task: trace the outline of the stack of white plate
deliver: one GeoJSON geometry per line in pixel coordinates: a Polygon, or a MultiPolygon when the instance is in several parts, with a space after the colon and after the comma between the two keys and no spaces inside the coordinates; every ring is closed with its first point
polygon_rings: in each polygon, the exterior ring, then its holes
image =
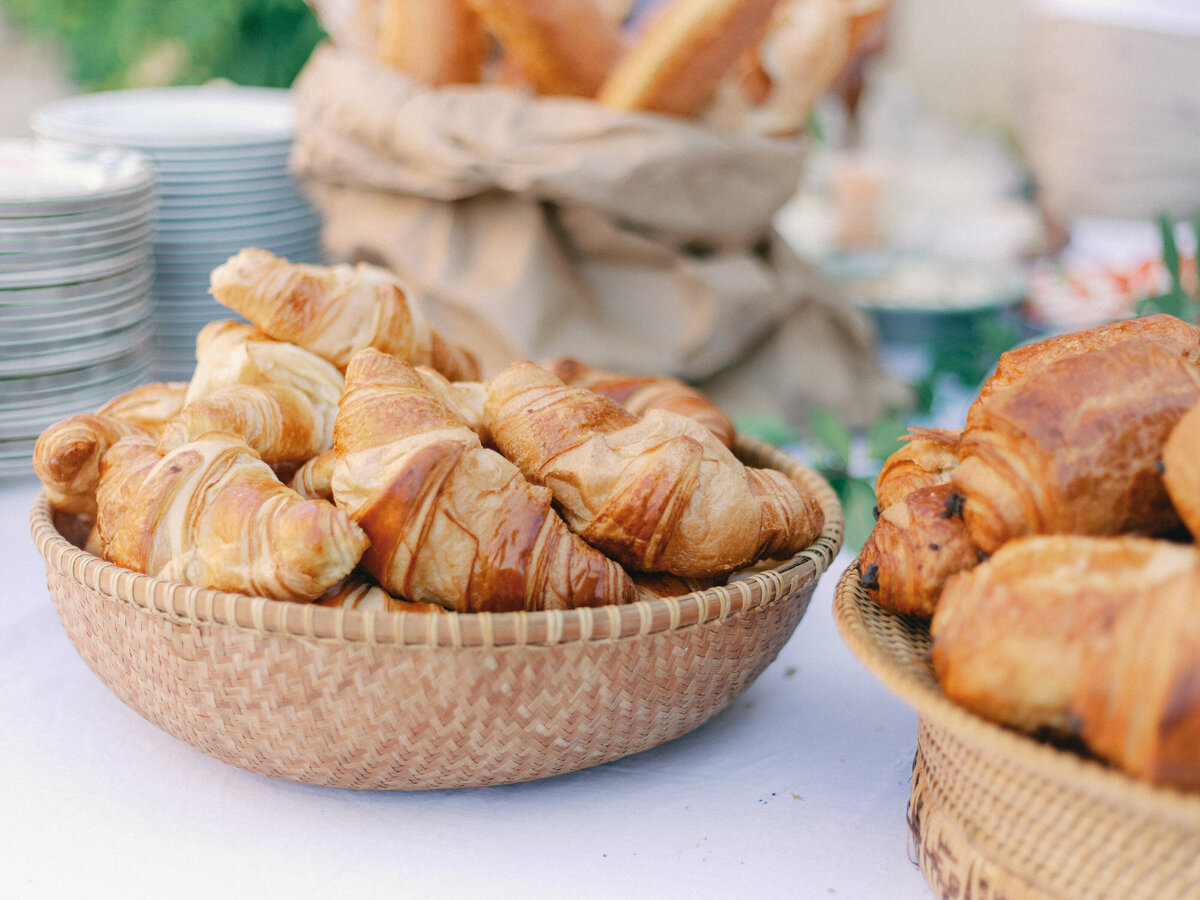
{"type": "Polygon", "coordinates": [[[211,271],[244,247],[262,247],[295,262],[322,262],[319,220],[287,170],[295,123],[290,91],[218,84],[92,93],[59,100],[37,110],[30,125],[40,138],[77,145],[114,145],[138,150],[152,159],[157,175],[157,210],[153,239],[155,266],[155,374],[160,380],[185,380],[193,373],[195,335],[209,320],[239,318],[208,295],[211,271]]]}
{"type": "Polygon", "coordinates": [[[149,379],[152,359],[152,265],[151,240],[154,193],[154,170],[145,156],[125,150],[70,150],[22,140],[0,141],[0,476],[28,472],[34,442],[45,427],[72,414],[90,411],[149,379]]]}

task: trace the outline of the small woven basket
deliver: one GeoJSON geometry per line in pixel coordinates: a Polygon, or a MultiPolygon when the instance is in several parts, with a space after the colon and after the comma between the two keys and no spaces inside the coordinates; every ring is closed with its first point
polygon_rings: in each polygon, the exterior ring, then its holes
{"type": "Polygon", "coordinates": [[[857,561],[844,571],[835,589],[834,614],[839,630],[852,651],[882,683],[917,711],[919,724],[908,815],[911,848],[931,890],[940,897],[1038,898],[1148,900],[1200,897],[1200,797],[1148,786],[1076,753],[1047,745],[987,721],[950,702],[940,691],[930,660],[928,625],[921,620],[889,614],[873,601],[861,585],[857,561]]]}
{"type": "Polygon", "coordinates": [[[742,437],[736,449],[748,465],[777,467],[816,493],[826,516],[825,530],[815,543],[780,565],[738,577],[726,587],[625,605],[563,611],[459,614],[343,610],[195,588],[134,573],[79,550],[56,530],[45,495],[39,495],[30,514],[33,538],[45,562],[49,592],[66,633],[87,664],[122,701],[171,734],[206,753],[250,771],[310,784],[367,789],[423,789],[490,785],[533,780],[608,762],[666,742],[704,723],[740,695],[775,657],[805,612],[817,583],[841,547],[843,519],[837,496],[821,477],[770,446],[742,437]]]}

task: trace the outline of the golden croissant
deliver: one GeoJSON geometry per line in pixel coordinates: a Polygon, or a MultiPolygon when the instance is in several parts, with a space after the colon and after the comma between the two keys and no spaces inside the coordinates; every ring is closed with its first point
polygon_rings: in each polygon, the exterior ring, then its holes
{"type": "Polygon", "coordinates": [[[921,427],[910,427],[907,434],[900,439],[904,444],[885,459],[876,479],[875,488],[877,509],[882,510],[903,499],[914,490],[948,482],[951,473],[958,463],[958,453],[961,431],[921,427]]]}
{"type": "Polygon", "coordinates": [[[322,430],[331,433],[338,402],[344,389],[344,376],[335,366],[314,353],[286,341],[276,340],[252,325],[231,321],[213,321],[203,327],[196,338],[196,364],[185,398],[185,405],[196,403],[216,391],[235,385],[273,386],[280,385],[294,389],[306,397],[320,421],[322,430]]]}
{"type": "Polygon", "coordinates": [[[442,606],[430,603],[421,603],[400,599],[392,596],[368,578],[357,572],[353,572],[328,589],[315,601],[317,605],[338,608],[362,610],[446,613],[442,606]]]}
{"type": "Polygon", "coordinates": [[[1200,789],[1200,648],[1200,567],[1194,566],[1157,581],[1152,590],[1143,589],[1117,615],[1105,633],[1085,647],[1071,707],[1080,735],[1089,749],[1134,776],[1152,783],[1190,790],[1200,789]]]}
{"type": "Polygon", "coordinates": [[[487,431],[484,422],[483,410],[486,391],[484,383],[477,381],[452,381],[433,368],[426,366],[415,366],[414,370],[426,388],[445,406],[480,436],[481,441],[486,447],[490,442],[490,436],[487,431]]]}
{"type": "Polygon", "coordinates": [[[68,417],[46,428],[36,442],[32,460],[35,471],[46,490],[48,500],[55,509],[65,513],[92,518],[96,511],[95,491],[99,480],[101,461],[110,447],[124,436],[152,437],[183,408],[186,383],[155,383],[140,386],[106,403],[93,414],[79,414],[68,417]]]}
{"type": "Polygon", "coordinates": [[[729,572],[758,559],[789,556],[811,543],[823,528],[823,512],[813,496],[778,471],[746,467],[712,433],[692,419],[657,408],[639,419],[609,399],[587,390],[567,386],[553,374],[527,361],[510,365],[488,382],[485,419],[496,446],[533,482],[549,488],[567,523],[591,544],[629,568],[644,571],[666,571],[682,576],[705,577],[729,572]]]}
{"type": "Polygon", "coordinates": [[[175,417],[183,407],[189,382],[152,382],[140,386],[107,402],[95,411],[99,415],[105,415],[142,425],[153,431],[160,429],[175,417]]]}
{"type": "Polygon", "coordinates": [[[217,390],[188,405],[162,430],[158,440],[158,450],[164,453],[211,431],[225,431],[240,436],[268,464],[303,463],[332,448],[333,418],[318,408],[302,392],[283,384],[235,384],[217,390]]]}
{"type": "Polygon", "coordinates": [[[948,579],[930,624],[932,664],[945,696],[984,717],[1031,733],[1046,732],[1065,734],[1073,732],[1072,698],[1082,678],[1084,655],[1110,629],[1121,610],[1174,577],[1191,571],[1200,559],[1195,547],[1151,538],[1131,536],[1102,537],[1052,535],[1021,538],[1009,542],[983,563],[948,579]]]}
{"type": "Polygon", "coordinates": [[[303,499],[280,482],[272,471],[238,436],[213,431],[160,457],[149,440],[130,437],[118,443],[105,458],[97,494],[99,545],[105,558],[126,568],[185,584],[257,595],[280,600],[312,601],[354,570],[367,545],[367,537],[344,513],[328,502],[303,499]]]}
{"type": "Polygon", "coordinates": [[[950,576],[973,567],[979,562],[980,552],[968,535],[957,504],[958,498],[947,481],[915,490],[884,509],[860,551],[861,584],[880,606],[892,612],[927,618],[932,617],[943,587],[950,576]]]}
{"type": "Polygon", "coordinates": [[[337,454],[332,448],[309,459],[298,468],[287,482],[290,487],[303,497],[333,501],[332,484],[332,476],[337,454]]]}
{"type": "Polygon", "coordinates": [[[357,351],[370,347],[401,358],[414,365],[430,365],[454,381],[478,378],[478,364],[468,352],[447,343],[435,330],[410,293],[391,272],[368,264],[323,266],[290,262],[263,249],[247,248],[212,271],[210,291],[219,302],[247,318],[272,337],[308,349],[343,370],[357,351]]]}
{"type": "Polygon", "coordinates": [[[730,417],[701,391],[678,379],[667,376],[650,376],[623,374],[592,366],[570,357],[560,357],[545,362],[542,366],[571,386],[586,388],[613,400],[639,418],[651,409],[666,409],[694,419],[707,428],[726,446],[732,447],[736,436],[736,429],[730,417]]]}
{"type": "Polygon", "coordinates": [[[572,533],[553,510],[549,491],[529,484],[511,462],[480,443],[478,436],[430,393],[410,364],[370,348],[359,353],[347,368],[347,386],[335,427],[335,460],[332,483],[335,500],[369,535],[371,544],[362,566],[387,592],[407,600],[436,603],[459,612],[553,609],[631,602],[638,592],[625,571],[572,533]]]}
{"type": "Polygon", "coordinates": [[[963,516],[972,539],[988,554],[1015,537],[1032,534],[1070,533],[1103,535],[1132,532],[1154,534],[1177,527],[1180,522],[1166,492],[1160,466],[1164,444],[1175,425],[1200,398],[1200,366],[1184,352],[1153,336],[1133,334],[1120,342],[1056,359],[1040,369],[1039,374],[991,394],[977,406],[961,437],[958,464],[950,478],[964,498],[963,516]]]}

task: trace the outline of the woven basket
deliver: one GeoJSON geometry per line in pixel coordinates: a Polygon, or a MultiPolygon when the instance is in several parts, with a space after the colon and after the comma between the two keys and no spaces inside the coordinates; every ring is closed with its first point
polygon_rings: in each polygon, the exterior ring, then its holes
{"type": "Polygon", "coordinates": [[[930,662],[928,625],[921,620],[888,614],[861,587],[857,561],[843,573],[835,590],[834,613],[841,634],[853,653],[893,692],[917,710],[919,723],[908,818],[912,849],[929,886],[938,897],[1041,898],[1120,898],[1124,900],[1200,897],[1200,797],[1151,787],[1083,756],[1045,744],[989,722],[952,703],[940,691],[930,662]]]}
{"type": "Polygon", "coordinates": [[[776,449],[743,437],[736,448],[747,464],[780,468],[816,493],[827,519],[823,534],[814,544],[779,566],[740,577],[726,587],[620,606],[527,613],[434,614],[333,609],[189,587],[131,572],[77,549],[56,530],[45,495],[39,495],[30,514],[33,537],[45,563],[50,594],[66,633],[87,664],[119,698],[164,730],[208,754],[251,771],[305,783],[367,789],[421,789],[502,784],[542,778],[608,762],[658,745],[695,728],[729,705],[769,664],[792,633],[842,542],[842,513],[835,493],[819,476],[776,449]]]}

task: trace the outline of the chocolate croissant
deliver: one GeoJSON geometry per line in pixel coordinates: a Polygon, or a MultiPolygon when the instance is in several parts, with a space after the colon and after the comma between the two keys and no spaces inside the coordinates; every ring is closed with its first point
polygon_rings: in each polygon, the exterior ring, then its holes
{"type": "Polygon", "coordinates": [[[1193,365],[1200,365],[1200,329],[1176,317],[1163,314],[1109,323],[1092,328],[1055,336],[1011,349],[1002,354],[993,373],[982,387],[978,396],[967,411],[966,426],[971,427],[986,407],[996,402],[999,396],[1041,377],[1046,368],[1060,360],[1089,353],[1102,351],[1129,340],[1157,342],[1193,365]]]}
{"type": "Polygon", "coordinates": [[[353,570],[367,546],[367,536],[341,511],[325,501],[303,499],[280,482],[270,468],[238,436],[215,431],[159,456],[150,440],[135,438],[122,439],[105,458],[97,494],[99,545],[104,558],[132,570],[182,583],[285,600],[313,601],[353,570]]]}
{"type": "Polygon", "coordinates": [[[974,567],[980,561],[980,552],[967,533],[957,496],[948,481],[915,490],[885,508],[860,550],[861,583],[875,601],[887,611],[929,619],[933,614],[943,587],[950,576],[974,567]]]}
{"type": "Polygon", "coordinates": [[[479,374],[477,361],[466,351],[444,341],[395,275],[381,268],[367,264],[324,266],[294,263],[261,249],[248,247],[212,271],[209,290],[219,302],[246,317],[271,337],[303,347],[327,360],[341,371],[359,350],[371,347],[418,365],[430,365],[455,382],[476,379],[479,374]]]}
{"type": "Polygon", "coordinates": [[[35,443],[32,463],[53,508],[63,513],[91,518],[96,514],[96,493],[103,457],[112,445],[126,436],[154,437],[183,406],[187,383],[155,383],[141,386],[104,404],[93,414],[79,414],[68,417],[46,428],[35,443]]]}
{"type": "Polygon", "coordinates": [[[347,386],[335,426],[335,460],[332,483],[335,500],[368,534],[372,545],[363,558],[363,567],[387,592],[407,600],[436,603],[459,612],[555,609],[632,602],[638,592],[626,572],[572,533],[552,508],[549,490],[529,484],[514,465],[497,452],[483,447],[477,435],[429,392],[411,365],[370,348],[356,355],[347,369],[347,386]]]}
{"type": "Polygon", "coordinates": [[[930,625],[932,664],[945,696],[986,718],[1031,733],[1071,734],[1075,725],[1072,700],[1084,678],[1084,657],[1111,628],[1121,611],[1175,577],[1191,572],[1200,561],[1200,555],[1193,546],[1137,536],[1100,537],[1053,535],[1014,539],[969,571],[950,577],[942,593],[930,625]]]}
{"type": "Polygon", "coordinates": [[[884,460],[875,483],[876,503],[880,511],[903,499],[913,491],[949,481],[951,473],[958,464],[958,453],[961,431],[934,428],[910,427],[907,434],[899,439],[904,443],[884,460]]]}
{"type": "Polygon", "coordinates": [[[692,419],[657,408],[639,419],[610,399],[584,389],[567,386],[559,378],[529,361],[511,364],[488,382],[485,418],[495,444],[532,482],[548,487],[567,522],[583,538],[626,567],[641,571],[666,571],[680,576],[705,577],[728,572],[760,559],[789,556],[811,543],[823,528],[823,513],[814,496],[778,471],[746,467],[712,433],[692,419]]]}
{"type": "Polygon", "coordinates": [[[1062,533],[1107,535],[1131,532],[1154,534],[1176,528],[1180,522],[1167,494],[1159,468],[1164,445],[1173,428],[1200,397],[1200,368],[1189,354],[1151,334],[1133,333],[1120,342],[1058,358],[1040,368],[1036,377],[1028,377],[981,397],[961,437],[959,460],[950,481],[964,498],[963,516],[972,539],[988,554],[1009,540],[1023,535],[1062,533]]]}
{"type": "Polygon", "coordinates": [[[731,418],[702,392],[683,381],[667,376],[647,376],[624,374],[589,365],[572,357],[560,357],[543,362],[542,366],[570,386],[585,388],[614,400],[633,415],[640,417],[652,409],[665,409],[694,419],[707,428],[727,447],[732,447],[736,436],[736,430],[731,418]]]}

